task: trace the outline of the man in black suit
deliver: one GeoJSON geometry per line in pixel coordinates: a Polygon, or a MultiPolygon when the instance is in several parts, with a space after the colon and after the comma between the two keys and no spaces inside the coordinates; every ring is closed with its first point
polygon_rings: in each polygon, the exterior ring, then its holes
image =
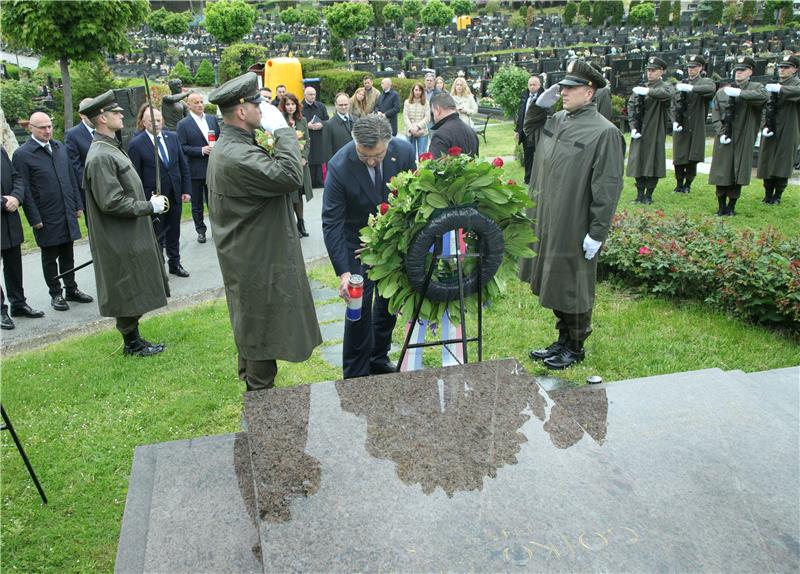
{"type": "MultiPolygon", "coordinates": [[[[32,318],[44,317],[44,311],[33,309],[27,304],[23,287],[23,272],[21,250],[21,245],[24,239],[18,208],[24,202],[25,188],[21,175],[16,172],[4,147],[0,147],[2,158],[0,169],[0,178],[2,182],[2,218],[0,232],[1,253],[5,283],[11,308],[11,315],[32,318]]],[[[0,303],[2,310],[2,329],[7,330],[16,328],[14,322],[9,316],[4,293],[0,287],[0,303]]]]}
{"type": "Polygon", "coordinates": [[[149,109],[145,109],[142,120],[145,130],[133,138],[129,144],[128,155],[143,184],[145,196],[149,198],[156,189],[156,175],[154,141],[158,139],[157,147],[160,167],[161,194],[169,200],[170,209],[154,218],[154,230],[162,248],[166,250],[168,261],[169,273],[181,277],[188,277],[189,273],[182,267],[180,260],[180,227],[182,202],[189,202],[191,198],[190,170],[177,136],[174,132],[162,131],[162,117],[160,111],[152,109],[156,127],[154,130],[149,109]]]}
{"type": "MultiPolygon", "coordinates": [[[[81,122],[65,132],[64,139],[69,159],[75,173],[78,184],[82,204],[85,205],[85,192],[83,188],[83,174],[86,157],[92,142],[94,132],[94,128],[90,120],[85,115],[80,114],[81,122]]],[[[91,98],[85,98],[78,104],[81,106],[88,104],[91,98]]]]}
{"type": "Polygon", "coordinates": [[[386,118],[370,115],[356,121],[352,130],[353,140],[339,150],[329,162],[323,200],[322,216],[324,240],[331,262],[340,281],[339,292],[343,299],[348,300],[347,287],[352,274],[360,274],[364,279],[361,319],[345,322],[343,349],[343,376],[347,378],[394,372],[396,368],[387,358],[396,317],[388,313],[388,301],[377,295],[373,306],[374,283],[367,279],[365,267],[356,259],[356,250],[360,247],[359,230],[366,225],[370,215],[376,213],[379,204],[388,200],[387,182],[399,172],[414,170],[416,166],[414,149],[409,142],[392,137],[390,124],[386,118]]]}
{"type": "Polygon", "coordinates": [[[316,88],[309,86],[304,89],[304,100],[302,103],[302,114],[307,121],[309,130],[310,150],[308,161],[312,180],[312,186],[317,187],[321,186],[323,181],[322,166],[325,162],[322,135],[322,131],[325,124],[328,120],[329,116],[325,105],[316,101],[317,95],[316,88]]]}
{"type": "Polygon", "coordinates": [[[56,278],[58,274],[74,268],[73,242],[81,237],[78,219],[84,212],[74,171],[70,163],[65,146],[52,138],[53,126],[50,116],[42,112],[34,112],[29,121],[32,137],[15,152],[12,163],[27,185],[23,208],[27,218],[32,227],[37,244],[40,248],[43,272],[51,297],[51,305],[55,310],[64,311],[69,309],[68,301],[91,303],[93,298],[79,290],[73,272],[63,278],[66,295],[62,292],[62,283],[56,278]]]}
{"type": "Polygon", "coordinates": [[[528,81],[528,88],[521,96],[516,118],[515,133],[515,139],[517,143],[522,145],[524,154],[524,183],[528,184],[530,180],[531,170],[535,148],[535,141],[528,141],[525,135],[523,129],[526,113],[536,100],[538,96],[542,91],[541,86],[541,81],[538,76],[532,75],[528,81]]]}
{"type": "Polygon", "coordinates": [[[326,124],[323,130],[323,137],[324,159],[326,163],[333,157],[337,151],[352,140],[351,134],[353,121],[351,116],[349,115],[350,101],[346,93],[338,93],[335,98],[336,113],[326,124]]]}
{"type": "Polygon", "coordinates": [[[271,101],[271,105],[275,106],[275,107],[279,106],[281,100],[285,95],[287,93],[286,86],[281,84],[276,87],[276,97],[271,101]]]}
{"type": "Polygon", "coordinates": [[[442,155],[447,155],[452,147],[459,147],[464,154],[477,158],[479,151],[479,141],[474,129],[460,119],[455,101],[451,95],[442,91],[431,98],[431,107],[435,122],[433,127],[434,131],[430,141],[429,151],[436,158],[442,155]]]}
{"type": "Polygon", "coordinates": [[[401,110],[401,100],[399,94],[392,87],[392,80],[389,78],[384,78],[381,82],[382,92],[378,98],[375,108],[375,112],[380,116],[389,120],[391,127],[393,136],[397,136],[397,115],[401,110]]]}
{"type": "Polygon", "coordinates": [[[204,113],[204,105],[203,94],[193,93],[187,97],[187,104],[189,108],[189,114],[178,123],[177,134],[184,155],[188,160],[191,177],[191,191],[192,215],[199,243],[205,243],[207,228],[204,219],[204,206],[208,201],[208,192],[206,184],[206,174],[209,155],[214,144],[220,135],[220,128],[217,118],[212,115],[204,113]]]}

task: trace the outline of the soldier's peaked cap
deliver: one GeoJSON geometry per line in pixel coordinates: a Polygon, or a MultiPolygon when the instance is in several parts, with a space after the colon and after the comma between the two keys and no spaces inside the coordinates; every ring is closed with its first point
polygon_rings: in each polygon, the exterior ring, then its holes
{"type": "Polygon", "coordinates": [[[796,56],[790,55],[786,55],[781,58],[777,65],[780,67],[782,66],[793,67],[800,67],[800,60],[796,56]]]}
{"type": "Polygon", "coordinates": [[[91,118],[95,117],[105,112],[114,111],[121,112],[125,110],[116,102],[116,97],[113,90],[109,90],[87,102],[79,108],[79,113],[91,118]]]}
{"type": "Polygon", "coordinates": [[[602,88],[606,86],[606,81],[601,73],[589,64],[584,61],[575,59],[569,62],[567,66],[567,73],[564,78],[558,84],[562,86],[574,86],[583,85],[598,89],[602,88]]]}
{"type": "Polygon", "coordinates": [[[257,104],[263,101],[258,88],[258,76],[253,72],[248,72],[226,82],[211,92],[208,97],[209,102],[217,105],[223,108],[230,107],[247,102],[257,104]]]}
{"type": "Polygon", "coordinates": [[[744,56],[739,56],[736,61],[734,69],[746,69],[748,68],[752,70],[755,68],[755,62],[752,57],[744,56]]]}
{"type": "Polygon", "coordinates": [[[646,68],[651,69],[655,69],[660,68],[664,70],[668,69],[665,61],[657,57],[653,56],[653,57],[648,58],[646,68]]]}
{"type": "Polygon", "coordinates": [[[691,55],[686,57],[686,61],[688,66],[703,66],[707,63],[704,57],[700,55],[691,55]]]}

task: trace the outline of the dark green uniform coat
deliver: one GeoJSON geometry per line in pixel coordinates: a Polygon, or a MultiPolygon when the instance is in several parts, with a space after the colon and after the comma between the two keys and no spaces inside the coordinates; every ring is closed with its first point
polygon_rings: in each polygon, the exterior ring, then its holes
{"type": "Polygon", "coordinates": [[[678,121],[678,109],[681,97],[686,99],[681,132],[673,132],[673,165],[685,165],[691,162],[703,162],[705,158],[705,144],[706,140],[705,129],[708,106],[708,102],[714,97],[716,86],[713,80],[699,76],[694,79],[686,78],[684,82],[693,86],[692,91],[687,93],[676,91],[673,99],[672,122],[678,121]]]}
{"type": "Polygon", "coordinates": [[[753,151],[756,137],[760,127],[762,109],[768,98],[768,93],[760,83],[749,81],[737,86],[742,90],[740,96],[735,98],[734,119],[730,144],[723,145],[719,141],[719,135],[724,133],[723,119],[731,100],[722,89],[718,90],[714,98],[712,115],[715,125],[716,137],[714,143],[713,156],[708,181],[710,185],[725,186],[738,185],[745,186],[749,184],[751,176],[753,151]]]}
{"type": "Polygon", "coordinates": [[[795,152],[800,142],[800,80],[795,75],[781,83],[781,91],[777,94],[778,100],[774,135],[768,138],[762,136],[761,140],[757,174],[758,178],[789,178],[792,174],[795,152]]]}
{"type": "Polygon", "coordinates": [[[535,222],[535,232],[539,242],[534,247],[536,258],[523,260],[520,273],[522,279],[530,282],[532,290],[538,296],[543,307],[569,313],[583,313],[593,309],[598,256],[585,260],[582,244],[586,234],[598,241],[605,241],[622,190],[625,143],[620,131],[597,112],[595,105],[591,103],[572,115],[563,110],[547,120],[538,142],[531,175],[530,194],[536,206],[527,213],[535,222]]]}
{"type": "MultiPolygon", "coordinates": [[[[94,139],[88,151],[84,172],[83,186],[86,192],[86,207],[91,226],[89,240],[94,266],[98,303],[100,314],[107,317],[137,317],[149,311],[165,306],[169,292],[168,280],[151,220],[152,205],[145,195],[141,181],[130,160],[116,140],[95,132],[94,139]]],[[[170,207],[180,209],[179,205],[170,207]]]]}
{"type": "Polygon", "coordinates": [[[666,174],[666,157],[665,152],[666,124],[669,119],[669,113],[670,103],[674,93],[673,87],[661,79],[648,85],[649,93],[642,99],[635,94],[631,95],[628,105],[629,117],[631,125],[638,105],[644,105],[644,109],[641,132],[643,137],[632,141],[627,166],[627,177],[652,177],[663,178],[666,174]]]}
{"type": "Polygon", "coordinates": [[[613,113],[611,94],[610,88],[607,86],[597,90],[592,101],[596,104],[598,113],[611,122],[613,113]]]}
{"type": "Polygon", "coordinates": [[[236,344],[241,357],[252,361],[278,359],[296,362],[307,359],[322,341],[305,267],[290,197],[303,183],[303,171],[295,131],[289,127],[275,130],[274,158],[269,157],[264,149],[256,145],[253,133],[230,125],[223,125],[220,138],[210,156],[207,174],[210,220],[225,288],[228,307],[236,344]]]}

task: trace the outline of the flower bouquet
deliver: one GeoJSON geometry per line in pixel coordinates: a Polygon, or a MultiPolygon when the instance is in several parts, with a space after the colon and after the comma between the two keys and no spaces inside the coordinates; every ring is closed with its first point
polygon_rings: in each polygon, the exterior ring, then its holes
{"type": "MultiPolygon", "coordinates": [[[[533,206],[525,188],[503,177],[501,157],[490,162],[463,155],[460,148],[451,148],[448,155],[436,159],[429,153],[421,154],[418,171],[404,172],[394,177],[388,185],[390,192],[387,202],[378,206],[378,213],[369,217],[368,225],[359,231],[364,248],[360,260],[369,268],[368,277],[375,282],[380,295],[389,300],[389,311],[411,317],[419,296],[413,289],[404,264],[406,255],[415,237],[426,225],[431,217],[446,209],[469,205],[497,224],[502,231],[504,252],[502,263],[493,278],[482,286],[482,301],[487,302],[502,293],[507,280],[516,276],[519,258],[535,255],[530,247],[535,240],[531,221],[525,214],[525,208],[533,206]]],[[[419,319],[438,323],[449,306],[451,319],[457,323],[460,315],[459,301],[435,301],[426,297],[422,303],[419,319]]],[[[439,259],[432,281],[449,281],[457,272],[457,262],[453,259],[439,259]]],[[[463,241],[467,253],[477,252],[481,238],[465,229],[463,241]]],[[[476,258],[464,258],[461,265],[463,276],[472,273],[477,265],[476,258]]],[[[465,312],[477,313],[477,292],[465,299],[465,312]]],[[[425,263],[427,270],[434,255],[430,254],[425,263]]]]}
{"type": "Polygon", "coordinates": [[[269,156],[274,156],[274,150],[275,140],[274,136],[271,131],[266,131],[261,129],[257,129],[255,133],[256,143],[261,147],[266,150],[269,156]]]}

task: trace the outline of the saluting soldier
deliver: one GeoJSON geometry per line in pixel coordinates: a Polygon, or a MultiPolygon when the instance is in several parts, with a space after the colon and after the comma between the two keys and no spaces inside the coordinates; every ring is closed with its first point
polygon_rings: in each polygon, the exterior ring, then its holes
{"type": "Polygon", "coordinates": [[[714,96],[716,89],[715,83],[701,74],[706,61],[701,55],[688,55],[687,60],[687,79],[675,86],[676,92],[673,102],[673,159],[676,181],[675,193],[690,193],[691,185],[697,174],[697,164],[705,160],[705,127],[708,103],[714,96]]]}
{"type": "Polygon", "coordinates": [[[717,135],[715,140],[711,166],[708,180],[710,185],[715,185],[719,207],[717,212],[719,216],[735,216],[735,205],[741,194],[741,187],[749,184],[751,176],[753,148],[760,125],[762,109],[768,98],[768,93],[761,83],[749,81],[756,64],[752,58],[745,56],[739,56],[735,65],[735,84],[719,89],[714,97],[712,117],[714,121],[717,135]]]}
{"type": "MultiPolygon", "coordinates": [[[[605,87],[596,91],[593,101],[596,104],[598,113],[611,122],[612,119],[613,111],[611,93],[610,87],[607,84],[605,87]]],[[[594,62],[591,62],[592,67],[600,73],[603,74],[603,68],[598,64],[594,62]]]]}
{"type": "Polygon", "coordinates": [[[248,392],[273,387],[278,359],[297,362],[306,360],[322,340],[307,277],[292,205],[292,193],[304,184],[300,149],[295,131],[289,127],[280,111],[273,106],[264,106],[262,115],[257,74],[250,72],[231,80],[210,93],[209,101],[219,106],[224,120],[220,137],[209,159],[207,178],[209,193],[209,214],[239,358],[239,377],[246,382],[248,392]],[[255,142],[255,130],[262,126],[275,136],[273,156],[255,142]]]}
{"type": "Polygon", "coordinates": [[[146,312],[165,306],[169,292],[168,280],[150,216],[164,212],[168,204],[163,196],[146,198],[141,181],[128,157],[115,137],[115,133],[123,127],[123,108],[116,103],[114,92],[110,90],[80,106],[80,113],[90,119],[95,128],[92,144],[87,154],[84,172],[84,187],[86,194],[86,208],[93,226],[89,241],[94,264],[98,303],[101,316],[116,317],[116,326],[124,338],[124,355],[149,356],[162,352],[165,345],[151,343],[140,336],[138,326],[140,317],[146,312]]]}
{"type": "Polygon", "coordinates": [[[650,56],[646,65],[647,85],[634,87],[628,105],[629,113],[633,127],[631,133],[631,146],[627,166],[627,176],[635,178],[637,193],[635,203],[652,204],[652,197],[658,181],[666,175],[666,158],[665,153],[666,127],[669,111],[669,105],[674,93],[672,86],[661,79],[668,65],[662,59],[650,56]]]}
{"type": "Polygon", "coordinates": [[[562,369],[582,360],[585,355],[583,344],[592,331],[591,318],[594,302],[598,251],[607,237],[623,186],[625,143],[620,130],[599,114],[592,100],[595,90],[605,87],[606,82],[600,73],[583,61],[575,60],[569,64],[565,78],[541,94],[534,105],[547,109],[558,100],[560,85],[564,108],[546,121],[537,144],[529,193],[537,206],[528,213],[534,220],[537,243],[534,247],[536,258],[522,260],[520,277],[530,283],[542,306],[554,310],[559,339],[546,348],[529,352],[532,359],[542,361],[550,369],[562,369]]]}
{"type": "Polygon", "coordinates": [[[800,80],[796,75],[800,62],[796,56],[786,55],[777,63],[780,83],[770,83],[764,87],[770,95],[770,102],[765,107],[764,121],[758,165],[757,177],[763,179],[765,191],[764,204],[779,204],[792,172],[795,152],[800,142],[800,80]]]}

